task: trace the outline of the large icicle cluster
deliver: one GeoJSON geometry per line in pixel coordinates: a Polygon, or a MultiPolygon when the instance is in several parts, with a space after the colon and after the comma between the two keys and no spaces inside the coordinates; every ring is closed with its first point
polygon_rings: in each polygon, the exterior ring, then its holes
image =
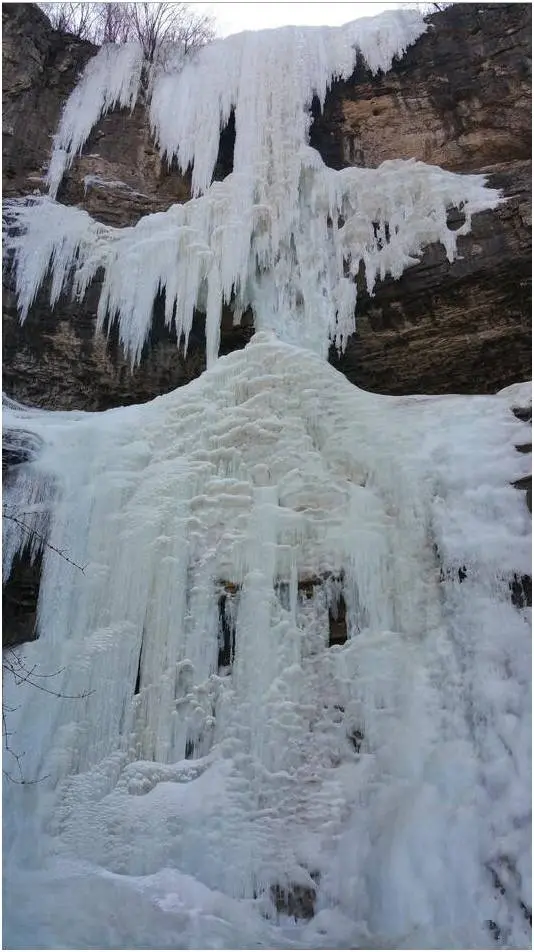
{"type": "Polygon", "coordinates": [[[257,328],[275,331],[282,340],[305,346],[326,357],[330,340],[341,349],[355,327],[356,277],[361,263],[365,266],[367,289],[372,293],[376,280],[390,274],[397,279],[429,243],[442,242],[450,261],[455,257],[457,238],[470,230],[472,213],[498,204],[498,192],[485,187],[483,175],[459,176],[420,162],[386,161],[377,169],[350,168],[338,173],[326,167],[313,149],[302,147],[299,154],[298,202],[277,209],[271,200],[274,189],[268,186],[260,201],[237,211],[243,198],[236,175],[221,183],[215,183],[206,195],[141,219],[136,226],[118,229],[94,221],[86,212],[41,198],[11,205],[8,210],[17,236],[10,240],[15,253],[17,293],[23,321],[49,269],[51,273],[51,305],[71,284],[74,297],[81,298],[99,268],[105,272],[98,310],[98,328],[102,328],[107,315],[119,319],[120,340],[137,363],[150,330],[154,300],[160,289],[166,289],[165,319],[187,343],[196,306],[205,310],[208,364],[218,357],[222,301],[236,295],[234,315],[237,319],[247,306],[253,307],[257,328]],[[447,208],[462,207],[466,221],[456,232],[447,227],[447,208]]]}
{"type": "MultiPolygon", "coordinates": [[[[296,152],[305,141],[310,121],[308,109],[315,94],[322,103],[333,77],[346,78],[351,74],[359,52],[373,72],[388,70],[395,56],[399,56],[427,29],[420,13],[411,10],[358,20],[338,28],[290,27],[269,31],[240,33],[214,42],[184,64],[181,47],[166,46],[150,70],[150,118],[163,151],[170,160],[175,156],[181,169],[193,166],[193,193],[204,193],[210,186],[217,157],[220,129],[227,121],[233,108],[236,113],[236,169],[249,179],[258,175],[257,164],[270,159],[271,169],[281,186],[289,171],[287,163],[290,142],[296,152]]],[[[98,118],[116,106],[133,108],[140,89],[142,54],[138,44],[122,46],[104,45],[96,57],[89,62],[81,80],[66,104],[56,139],[49,177],[50,194],[55,197],[63,174],[81,150],[98,118]]]]}
{"type": "MultiPolygon", "coordinates": [[[[399,277],[430,242],[441,242],[452,261],[458,236],[469,231],[472,213],[497,205],[498,192],[486,188],[483,176],[459,176],[416,162],[385,162],[377,169],[330,170],[307,144],[312,96],[317,95],[322,103],[332,77],[350,75],[359,52],[374,71],[388,69],[393,58],[426,29],[418,12],[405,10],[335,28],[292,28],[233,36],[203,49],[195,62],[174,67],[170,58],[152,74],[150,116],[160,147],[169,160],[175,158],[183,171],[191,164],[194,200],[144,218],[134,228],[114,229],[103,226],[76,208],[67,208],[45,199],[10,206],[15,235],[7,244],[14,249],[20,314],[23,321],[50,267],[52,272],[51,305],[63,289],[80,298],[100,267],[105,273],[98,315],[100,329],[108,316],[119,321],[120,339],[135,364],[149,333],[155,297],[164,289],[166,323],[175,325],[179,343],[187,344],[195,307],[205,312],[208,366],[218,355],[222,302],[232,302],[235,322],[251,306],[257,330],[274,330],[282,340],[306,346],[325,357],[331,342],[341,350],[355,327],[356,274],[363,263],[370,294],[378,277],[399,277]],[[236,132],[233,171],[224,182],[211,184],[221,127],[234,109],[236,132]],[[447,212],[453,205],[463,210],[466,222],[456,233],[447,228],[447,212]]],[[[140,62],[133,48],[104,47],[92,62],[66,106],[56,141],[49,174],[51,197],[55,196],[62,173],[84,142],[100,113],[114,105],[133,104],[139,84],[140,62]]]]}
{"type": "Polygon", "coordinates": [[[528,666],[529,620],[510,604],[508,585],[529,566],[528,511],[509,481],[523,474],[525,461],[513,448],[526,437],[504,398],[389,398],[363,393],[313,354],[258,334],[247,348],[222,359],[197,381],[149,404],[90,415],[5,411],[8,426],[23,426],[43,442],[40,458],[23,464],[28,479],[52,472],[57,482],[49,540],[85,568],[83,573],[46,549],[39,611],[40,641],[24,647],[24,664],[38,674],[58,673],[47,683],[60,697],[6,682],[6,703],[18,707],[10,724],[38,798],[19,818],[20,788],[8,788],[8,931],[14,947],[64,946],[156,948],[194,947],[487,948],[487,921],[498,922],[509,947],[523,948],[526,923],[520,905],[528,901],[528,666]],[[316,915],[308,925],[276,920],[273,896],[296,889],[314,891],[316,915]],[[347,642],[331,645],[332,616],[346,611],[347,642]],[[504,898],[494,886],[492,870],[508,884],[504,898]],[[37,842],[44,868],[31,874],[37,842]],[[442,555],[441,583],[433,545],[442,555]]]}

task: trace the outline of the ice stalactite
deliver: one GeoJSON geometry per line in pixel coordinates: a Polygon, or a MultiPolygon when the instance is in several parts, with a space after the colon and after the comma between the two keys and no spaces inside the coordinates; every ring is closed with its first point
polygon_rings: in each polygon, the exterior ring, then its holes
{"type": "Polygon", "coordinates": [[[214,183],[206,194],[183,205],[174,205],[166,212],[145,216],[134,227],[114,228],[94,221],[86,212],[41,198],[7,203],[6,212],[14,233],[6,242],[13,252],[19,308],[24,321],[42,282],[51,273],[50,302],[53,307],[62,291],[71,290],[73,298],[80,299],[100,268],[104,275],[98,310],[98,327],[102,329],[107,317],[118,321],[120,339],[134,364],[138,362],[150,330],[154,300],[160,291],[165,291],[165,322],[174,328],[186,351],[195,308],[205,311],[208,364],[217,359],[222,305],[235,295],[234,314],[237,319],[248,306],[252,308],[257,330],[274,330],[281,340],[308,347],[326,358],[330,342],[342,350],[355,327],[356,279],[361,264],[365,267],[367,290],[372,294],[376,281],[390,275],[396,278],[417,261],[426,245],[440,241],[450,261],[457,255],[457,238],[470,231],[472,214],[498,205],[500,193],[486,187],[483,175],[460,176],[416,161],[389,160],[376,169],[349,168],[338,173],[326,167],[313,149],[302,147],[298,158],[301,164],[295,207],[275,205],[273,188],[239,214],[241,187],[236,171],[222,183],[214,183]],[[456,232],[447,226],[447,210],[454,206],[461,209],[466,219],[456,232]]]}
{"type": "Polygon", "coordinates": [[[47,174],[47,182],[51,196],[55,197],[65,172],[69,169],[76,155],[80,153],[94,126],[103,115],[115,108],[134,108],[140,89],[143,60],[142,48],[136,42],[121,45],[105,44],[87,64],[80,80],[66,103],[54,141],[53,151],[47,174]]]}
{"type": "MultiPolygon", "coordinates": [[[[175,156],[182,171],[192,164],[194,193],[204,193],[210,186],[217,155],[219,133],[234,107],[237,114],[236,171],[249,174],[258,159],[264,159],[266,146],[276,146],[279,157],[285,157],[287,135],[297,147],[304,143],[310,120],[308,111],[314,94],[323,102],[333,77],[349,78],[359,53],[373,73],[388,70],[394,58],[401,55],[427,28],[418,10],[404,10],[358,20],[337,28],[290,27],[269,31],[240,33],[212,43],[184,62],[181,45],[166,44],[153,64],[145,66],[150,76],[149,88],[144,90],[150,101],[151,121],[162,150],[169,159],[175,156]]],[[[112,108],[133,108],[142,88],[143,53],[138,43],[122,45],[105,44],[86,67],[80,81],[65,106],[55,140],[48,178],[51,197],[55,197],[63,175],[87,140],[96,122],[112,108]]]]}

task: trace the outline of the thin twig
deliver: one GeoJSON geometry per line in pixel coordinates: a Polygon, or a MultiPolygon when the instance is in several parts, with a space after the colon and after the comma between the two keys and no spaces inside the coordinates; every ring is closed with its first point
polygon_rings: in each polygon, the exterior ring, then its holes
{"type": "Polygon", "coordinates": [[[73,560],[62,550],[53,545],[46,537],[35,528],[30,526],[15,515],[7,512],[7,507],[3,506],[3,517],[12,521],[30,535],[38,538],[45,546],[53,551],[67,562],[80,570],[84,574],[87,563],[83,566],[73,560]]]}

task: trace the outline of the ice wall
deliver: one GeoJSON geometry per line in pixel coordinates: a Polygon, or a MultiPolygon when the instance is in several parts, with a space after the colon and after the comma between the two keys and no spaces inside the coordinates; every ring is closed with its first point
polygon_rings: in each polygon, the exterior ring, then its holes
{"type": "Polygon", "coordinates": [[[153,931],[149,947],[161,947],[172,923],[185,948],[215,942],[224,947],[294,947],[487,948],[490,920],[498,923],[511,947],[521,948],[527,924],[520,905],[528,903],[528,675],[529,627],[526,613],[510,605],[509,583],[529,562],[528,511],[509,481],[522,474],[525,461],[513,448],[526,431],[501,397],[398,399],[365,394],[309,352],[258,334],[246,349],[222,359],[198,380],[147,405],[85,415],[35,414],[24,421],[46,447],[33,465],[54,472],[58,482],[49,539],[85,569],[83,573],[46,550],[39,612],[40,639],[22,650],[25,665],[53,677],[56,697],[7,681],[6,702],[18,708],[11,721],[32,793],[31,822],[21,809],[19,789],[8,785],[9,925],[15,948],[45,931],[57,943],[138,945],[148,920],[153,931]],[[275,897],[297,889],[312,891],[315,916],[308,925],[277,918],[275,897]],[[332,619],[343,595],[347,641],[332,642],[332,619]],[[127,909],[140,894],[137,938],[127,916],[111,914],[119,902],[127,909]],[[28,863],[36,868],[31,910],[23,890],[28,863]],[[59,899],[69,880],[75,922],[59,899]],[[494,866],[509,883],[503,898],[491,877],[494,866]],[[97,895],[98,913],[83,897],[97,895]]]}

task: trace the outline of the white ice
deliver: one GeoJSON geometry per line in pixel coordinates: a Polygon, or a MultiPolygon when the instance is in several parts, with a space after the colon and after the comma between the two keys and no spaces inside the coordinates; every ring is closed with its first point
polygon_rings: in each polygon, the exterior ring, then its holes
{"type": "Polygon", "coordinates": [[[143,61],[142,50],[137,42],[119,45],[106,44],[89,61],[78,83],[67,101],[63,110],[57,134],[54,138],[54,146],[47,176],[50,195],[56,195],[64,174],[81,151],[93,128],[101,117],[114,108],[134,108],[139,93],[143,61]]]}
{"type": "Polygon", "coordinates": [[[500,193],[485,186],[484,175],[456,175],[418,161],[388,160],[376,169],[350,168],[337,172],[325,166],[315,150],[303,145],[295,157],[300,170],[295,183],[294,204],[288,196],[278,202],[279,179],[275,178],[246,200],[237,170],[223,182],[214,183],[205,195],[143,218],[133,227],[116,228],[96,222],[83,210],[39,197],[5,204],[12,231],[5,244],[13,251],[20,319],[25,320],[39,288],[50,272],[50,302],[53,307],[62,292],[70,290],[74,299],[81,299],[100,268],[104,275],[98,310],[98,330],[103,327],[107,317],[118,320],[120,340],[134,363],[138,363],[151,326],[154,301],[159,292],[165,290],[165,322],[176,329],[177,339],[186,349],[196,307],[205,312],[208,366],[218,357],[222,303],[233,301],[234,321],[251,306],[257,330],[274,330],[281,340],[307,347],[326,358],[330,342],[342,350],[355,328],[356,275],[363,264],[368,292],[372,294],[376,281],[388,275],[397,278],[418,259],[427,245],[440,241],[450,262],[457,256],[457,239],[470,231],[472,214],[498,205],[500,193]],[[453,207],[462,209],[465,222],[454,231],[447,224],[447,211],[453,207]]]}
{"type": "Polygon", "coordinates": [[[44,448],[25,471],[52,473],[56,481],[49,540],[85,569],[81,572],[45,548],[38,641],[19,649],[26,666],[44,675],[60,698],[23,685],[5,684],[14,748],[24,752],[25,787],[5,783],[5,933],[12,948],[341,948],[490,948],[489,920],[498,923],[505,947],[523,948],[528,940],[522,904],[529,904],[529,624],[526,610],[511,606],[509,584],[529,569],[529,516],[522,495],[509,484],[525,473],[525,458],[515,451],[529,431],[510,411],[519,396],[392,398],[364,393],[312,353],[259,333],[246,349],[224,358],[195,382],[148,404],[90,415],[6,409],[6,425],[32,432],[44,448]],[[277,915],[271,888],[315,888],[315,917],[308,923],[277,915]],[[221,597],[235,629],[235,659],[219,670],[221,597]],[[349,638],[345,644],[329,646],[329,610],[344,594],[349,638]],[[507,889],[501,896],[494,875],[507,889]]]}
{"type": "Polygon", "coordinates": [[[192,163],[194,193],[205,191],[210,185],[217,154],[220,128],[228,119],[233,107],[236,111],[236,161],[240,172],[253,168],[256,158],[247,151],[252,144],[263,153],[272,136],[276,137],[278,150],[285,150],[285,136],[302,145],[310,122],[308,109],[315,94],[322,104],[333,77],[346,78],[352,73],[359,52],[372,72],[388,71],[395,56],[400,56],[427,28],[418,10],[391,11],[372,18],[363,18],[339,27],[286,27],[275,30],[241,33],[213,43],[197,52],[193,60],[184,60],[182,47],[166,44],[161,56],[145,71],[151,75],[148,90],[142,86],[143,53],[136,42],[123,45],[105,44],[88,63],[79,82],[65,105],[56,137],[48,175],[50,195],[55,197],[64,174],[83,147],[97,121],[113,108],[133,108],[142,89],[150,104],[151,120],[163,152],[170,158],[175,155],[183,171],[192,163]],[[264,90],[271,91],[270,103],[264,90]]]}

